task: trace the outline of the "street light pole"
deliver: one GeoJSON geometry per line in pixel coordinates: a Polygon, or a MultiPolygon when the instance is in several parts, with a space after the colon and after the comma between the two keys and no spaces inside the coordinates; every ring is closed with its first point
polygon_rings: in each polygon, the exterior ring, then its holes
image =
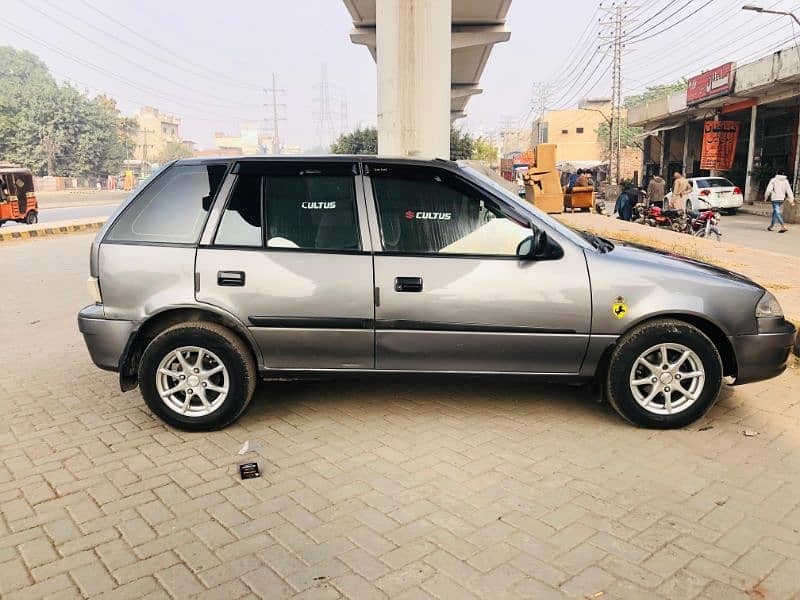
{"type": "MultiPolygon", "coordinates": [[[[798,145],[795,155],[793,186],[794,195],[796,200],[794,206],[784,204],[784,219],[790,223],[796,223],[798,219],[798,212],[800,212],[800,202],[796,202],[800,194],[800,164],[800,145],[798,145]]],[[[800,20],[793,12],[785,11],[777,11],[768,9],[754,5],[743,5],[742,10],[750,11],[767,14],[773,14],[791,17],[800,27],[800,20]]],[[[800,134],[800,117],[798,120],[798,131],[800,134]]],[[[750,126],[754,127],[755,123],[750,126]]]]}

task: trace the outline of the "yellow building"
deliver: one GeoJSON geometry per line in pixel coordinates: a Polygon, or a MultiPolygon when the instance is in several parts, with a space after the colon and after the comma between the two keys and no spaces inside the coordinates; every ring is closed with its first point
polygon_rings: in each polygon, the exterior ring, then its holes
{"type": "Polygon", "coordinates": [[[601,161],[607,159],[608,149],[602,146],[597,135],[601,124],[606,123],[611,115],[611,102],[606,99],[585,99],[579,104],[579,108],[573,109],[547,111],[542,119],[537,119],[533,125],[532,137],[534,145],[541,143],[556,143],[558,148],[557,161],[601,161]]]}
{"type": "Polygon", "coordinates": [[[134,114],[139,126],[136,136],[136,147],[134,151],[134,158],[143,163],[157,163],[166,145],[171,142],[182,142],[180,135],[180,118],[174,115],[165,114],[153,107],[142,107],[134,114]]]}

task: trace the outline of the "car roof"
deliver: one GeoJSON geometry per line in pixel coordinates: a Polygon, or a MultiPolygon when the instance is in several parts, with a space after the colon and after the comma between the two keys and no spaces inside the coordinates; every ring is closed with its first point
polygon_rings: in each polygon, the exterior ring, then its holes
{"type": "Polygon", "coordinates": [[[254,155],[230,157],[209,157],[178,159],[175,164],[190,165],[196,165],[243,162],[275,161],[280,162],[294,162],[298,163],[309,162],[373,162],[428,166],[436,165],[452,168],[458,168],[458,163],[447,159],[437,158],[431,159],[369,155],[335,154],[292,154],[290,155],[254,155]]]}

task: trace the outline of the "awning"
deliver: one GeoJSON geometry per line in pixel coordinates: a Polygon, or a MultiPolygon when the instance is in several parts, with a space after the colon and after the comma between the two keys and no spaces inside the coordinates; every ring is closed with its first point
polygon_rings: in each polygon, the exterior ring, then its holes
{"type": "Polygon", "coordinates": [[[657,127],[653,129],[644,132],[636,136],[635,135],[635,139],[642,140],[649,136],[657,136],[660,132],[675,129],[681,127],[685,125],[685,123],[681,122],[674,124],[661,124],[657,127]]]}
{"type": "Polygon", "coordinates": [[[574,173],[579,169],[594,169],[602,165],[607,164],[603,161],[595,160],[587,160],[579,161],[558,161],[556,164],[557,171],[574,173]]]}

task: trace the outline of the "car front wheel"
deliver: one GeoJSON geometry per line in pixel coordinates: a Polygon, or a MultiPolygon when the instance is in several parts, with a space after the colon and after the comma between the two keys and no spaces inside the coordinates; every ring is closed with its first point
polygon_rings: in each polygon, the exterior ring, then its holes
{"type": "Polygon", "coordinates": [[[164,421],[177,428],[190,431],[207,431],[223,428],[237,419],[244,411],[252,398],[256,381],[256,370],[252,355],[242,341],[227,329],[217,324],[201,322],[189,322],[168,328],[147,345],[139,366],[139,383],[143,397],[149,408],[164,421]]]}
{"type": "Polygon", "coordinates": [[[674,320],[657,320],[638,326],[624,336],[613,351],[607,376],[606,391],[609,402],[622,417],[639,426],[666,429],[683,427],[700,418],[715,402],[722,384],[722,362],[718,351],[711,340],[702,332],[690,324],[674,320]]]}

